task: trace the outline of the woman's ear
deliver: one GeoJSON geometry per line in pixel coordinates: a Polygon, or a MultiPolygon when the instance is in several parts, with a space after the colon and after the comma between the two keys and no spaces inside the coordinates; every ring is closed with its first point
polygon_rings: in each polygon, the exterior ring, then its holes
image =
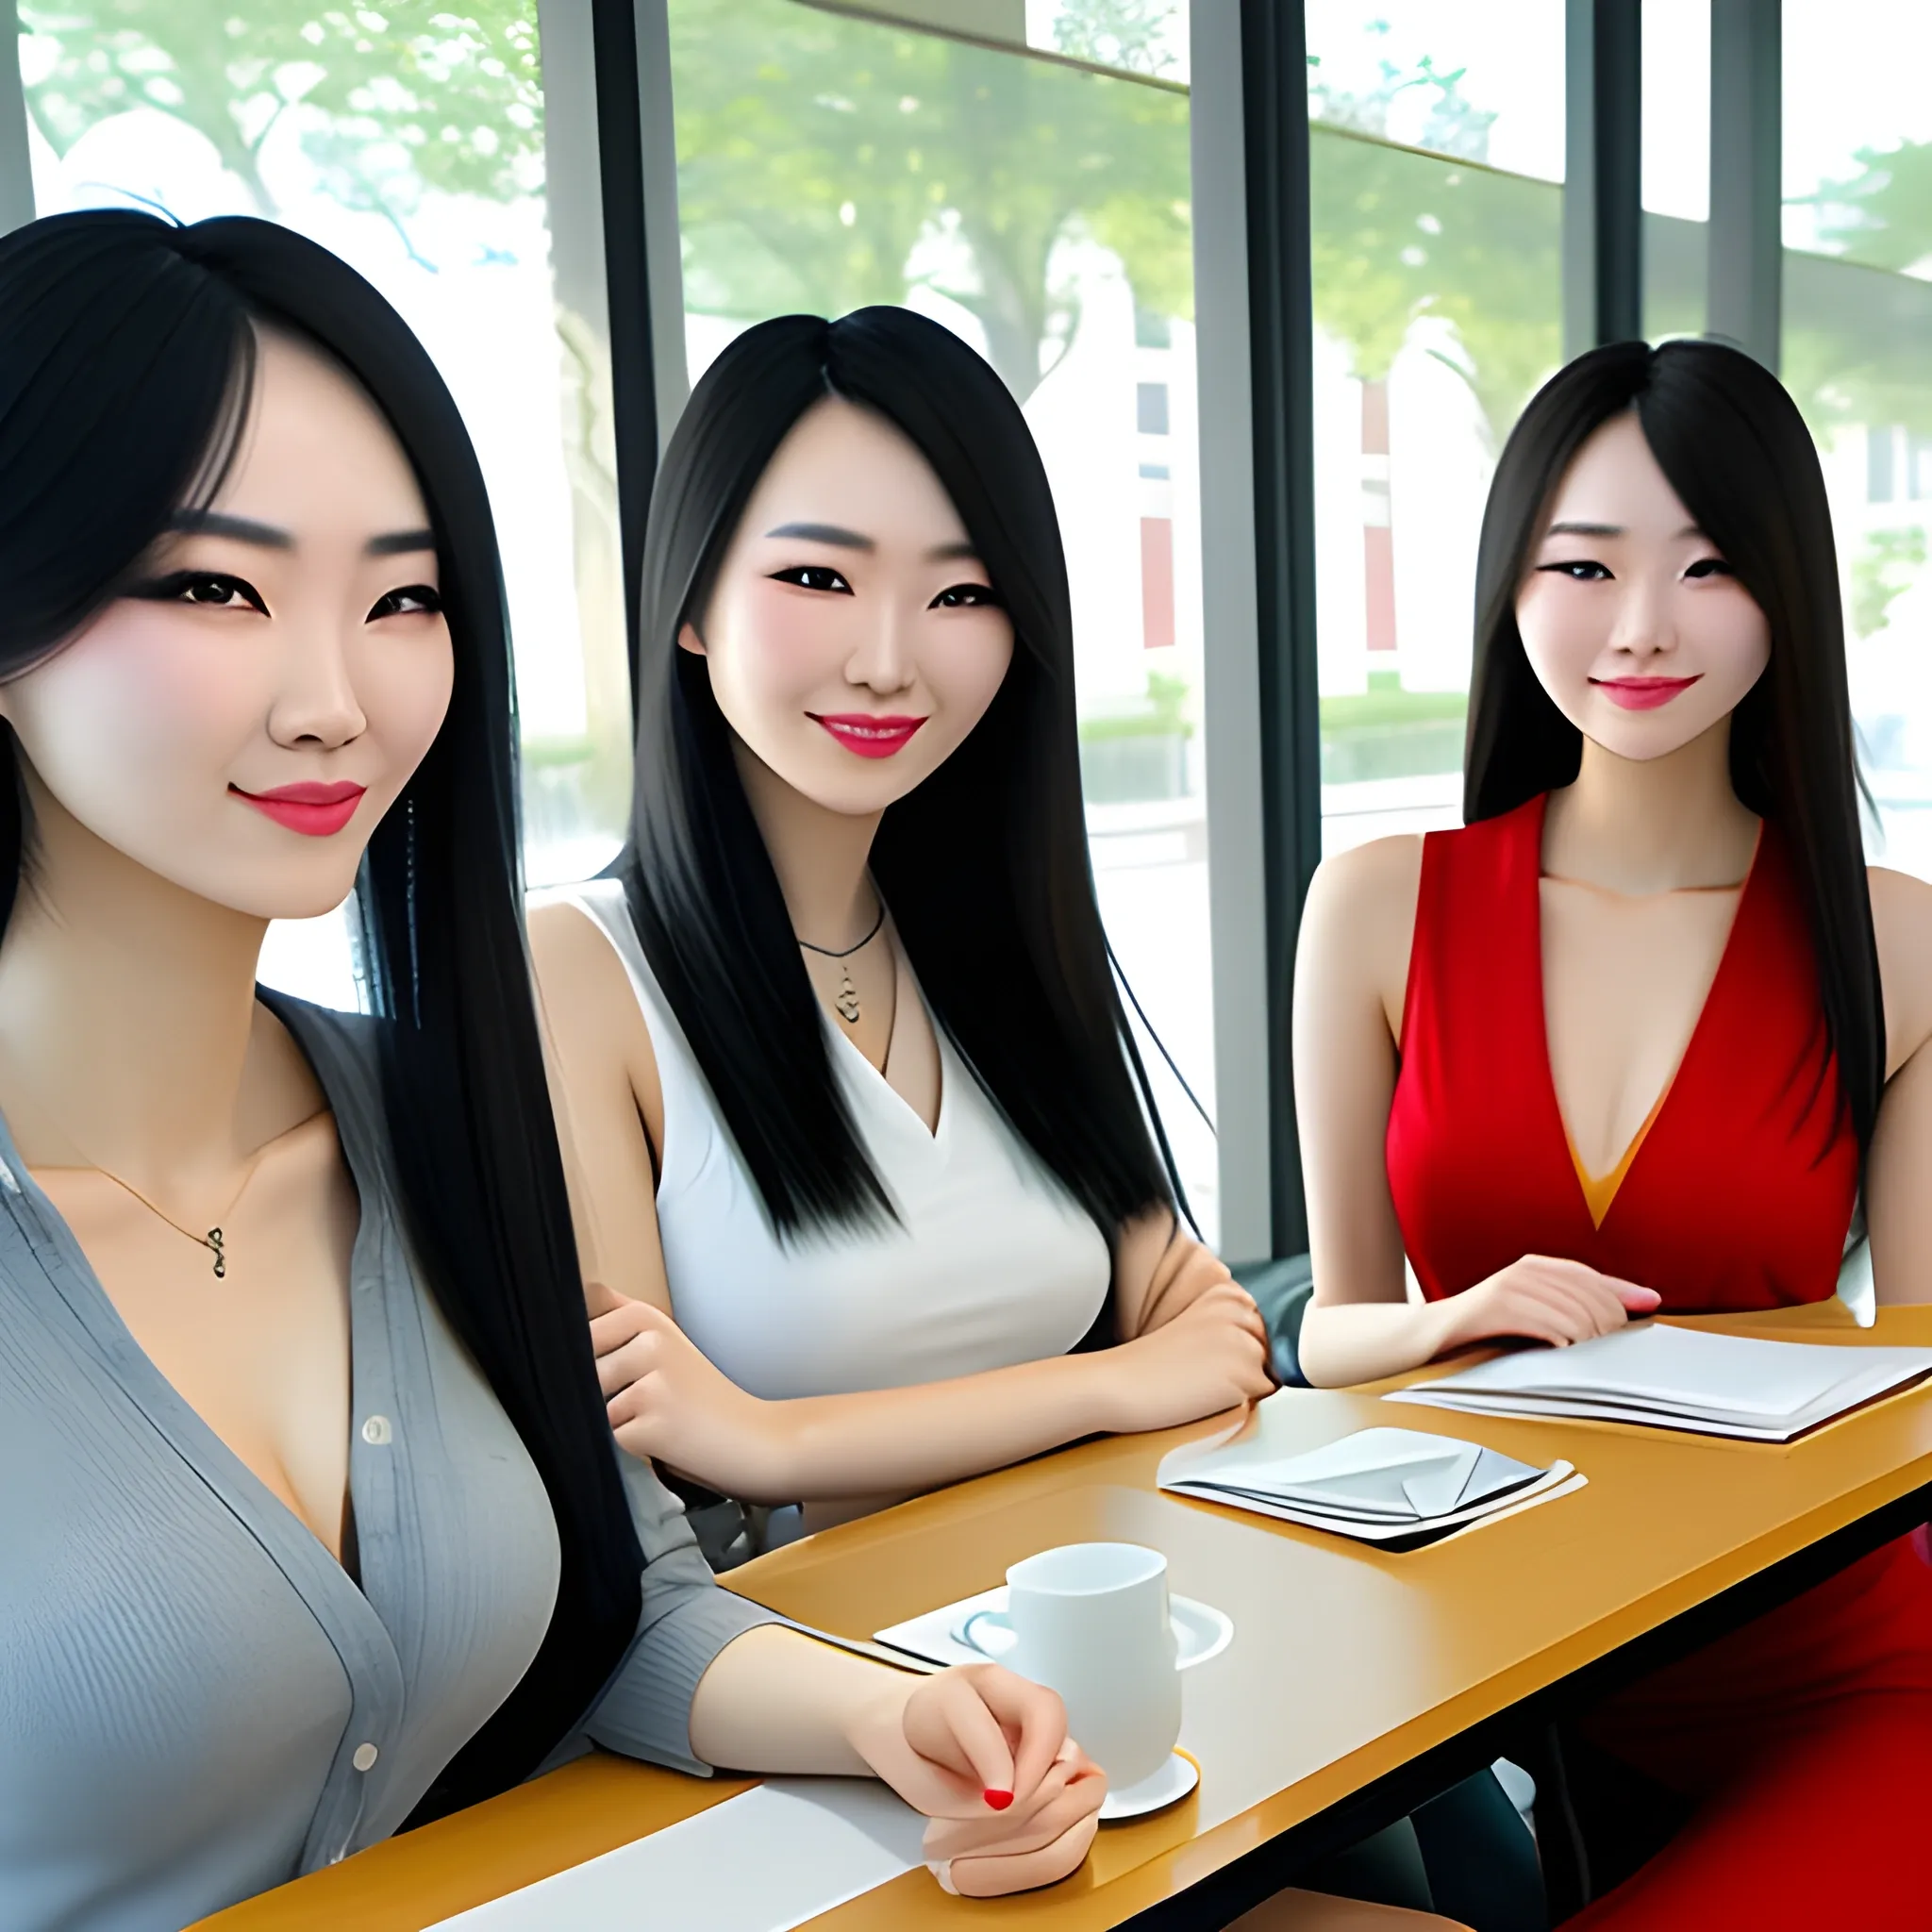
{"type": "Polygon", "coordinates": [[[681,626],[677,635],[677,643],[680,648],[699,657],[708,656],[706,644],[691,623],[688,622],[681,626]]]}

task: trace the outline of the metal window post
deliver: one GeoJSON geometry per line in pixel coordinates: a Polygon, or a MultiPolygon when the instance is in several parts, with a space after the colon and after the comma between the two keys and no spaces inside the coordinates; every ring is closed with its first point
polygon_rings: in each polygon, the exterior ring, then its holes
{"type": "Polygon", "coordinates": [[[1766,0],[1711,0],[1710,196],[1707,239],[1707,325],[1710,333],[1729,339],[1776,373],[1781,353],[1781,6],[1766,0]]]}
{"type": "Polygon", "coordinates": [[[28,139],[28,122],[18,55],[20,29],[16,6],[8,6],[4,18],[12,27],[4,59],[0,59],[0,233],[8,232],[33,220],[36,214],[28,139]]]}
{"type": "Polygon", "coordinates": [[[1295,940],[1303,901],[1322,849],[1313,573],[1311,347],[1307,73],[1303,8],[1297,0],[1196,0],[1191,14],[1191,123],[1207,668],[1205,699],[1223,1253],[1242,1261],[1306,1250],[1307,1227],[1293,1107],[1290,1029],[1295,940]]]}
{"type": "Polygon", "coordinates": [[[1563,210],[1563,308],[1565,355],[1572,358],[1599,343],[1639,338],[1643,334],[1641,173],[1641,0],[1566,0],[1566,170],[1563,210]]]}

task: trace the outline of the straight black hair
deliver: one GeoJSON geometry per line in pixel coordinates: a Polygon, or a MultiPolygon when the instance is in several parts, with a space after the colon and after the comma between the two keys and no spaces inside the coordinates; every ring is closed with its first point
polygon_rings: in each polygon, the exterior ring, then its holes
{"type": "Polygon", "coordinates": [[[1840,587],[1828,504],[1816,450],[1795,405],[1774,376],[1743,352],[1713,341],[1673,341],[1654,348],[1637,341],[1602,346],[1572,361],[1533,397],[1503,450],[1483,518],[1477,570],[1475,651],[1468,716],[1464,804],[1466,822],[1495,816],[1577,776],[1582,739],[1540,685],[1524,650],[1514,610],[1524,574],[1561,477],[1586,440],[1610,418],[1633,409],[1650,450],[1678,497],[1763,612],[1772,636],[1769,667],[1731,716],[1730,777],[1740,801],[1780,829],[1803,893],[1841,1092],[1862,1152],[1869,1144],[1883,1083],[1885,1042],[1882,994],[1860,832],[1859,786],[1850,712],[1840,587]]]}
{"type": "Polygon", "coordinates": [[[786,435],[814,404],[836,396],[883,416],[917,447],[951,498],[1014,626],[1014,659],[986,715],[951,758],[885,813],[872,850],[872,873],[905,941],[936,1020],[1010,1124],[1109,1238],[1135,1213],[1169,1201],[1172,1167],[1110,969],[1091,879],[1078,773],[1071,608],[1063,552],[1047,478],[1020,409],[990,366],[946,329],[906,309],[874,306],[831,323],[807,315],[769,320],[733,340],[698,384],[668,446],[654,491],[644,549],[638,670],[639,720],[630,840],[616,864],[642,944],[781,1239],[875,1221],[892,1212],[835,1083],[822,1022],[772,864],[736,772],[730,731],[712,694],[707,661],[676,645],[687,621],[700,629],[718,569],[753,490],[786,435]]]}
{"type": "MultiPolygon", "coordinates": [[[[489,1380],[545,1483],[562,1547],[558,1593],[545,1641],[520,1685],[445,1771],[416,1813],[419,1821],[506,1789],[532,1771],[592,1702],[636,1630],[642,1565],[594,1372],[558,1147],[552,1128],[521,923],[511,671],[504,591],[485,485],[458,411],[426,353],[386,300],[337,258],[291,231],[259,220],[228,217],[180,227],[141,212],[99,211],[47,217],[0,238],[0,578],[8,590],[0,636],[0,679],[43,660],[122,591],[177,510],[208,503],[229,466],[251,405],[258,327],[276,328],[313,344],[349,374],[387,420],[417,475],[436,538],[441,597],[455,649],[454,694],[441,734],[369,844],[358,888],[365,962],[378,1018],[384,1097],[414,1251],[451,1325],[489,1380]]],[[[31,828],[24,820],[16,747],[8,733],[0,779],[0,928],[11,912],[31,828]]]]}

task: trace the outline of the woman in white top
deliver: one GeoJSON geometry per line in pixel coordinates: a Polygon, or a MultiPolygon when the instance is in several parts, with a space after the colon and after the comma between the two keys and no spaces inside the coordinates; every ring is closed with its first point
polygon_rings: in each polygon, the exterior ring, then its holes
{"type": "MultiPolygon", "coordinates": [[[[908,311],[877,307],[837,321],[783,317],[740,336],[699,383],[664,458],[645,542],[633,835],[613,874],[533,912],[531,938],[547,1027],[602,1379],[621,1443],[731,1499],[804,1507],[808,1526],[985,1471],[1089,1434],[1167,1427],[1244,1404],[1271,1387],[1260,1317],[1217,1259],[1181,1231],[1142,1073],[1113,983],[1087,858],[1077,767],[1071,617],[1063,556],[1046,478],[1019,409],[991,369],[946,330],[908,311]]],[[[749,1542],[712,1534],[713,1556],[735,1561],[749,1542]]]]}

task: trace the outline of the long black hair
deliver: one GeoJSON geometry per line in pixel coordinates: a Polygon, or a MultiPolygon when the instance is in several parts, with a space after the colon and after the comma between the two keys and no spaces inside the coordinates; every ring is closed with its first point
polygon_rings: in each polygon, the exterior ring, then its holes
{"type": "MultiPolygon", "coordinates": [[[[532,1771],[591,1705],[636,1629],[641,1565],[592,1364],[559,1157],[552,1129],[520,918],[512,690],[506,606],[484,480],[456,407],[428,356],[387,301],[337,258],[285,228],[244,217],[177,226],[142,213],[100,210],[44,218],[0,238],[0,679],[43,659],[122,591],[176,510],[210,500],[230,463],[252,400],[257,327],[268,325],[313,343],[353,376],[385,417],[412,466],[436,536],[441,598],[454,645],[454,697],[435,743],[369,843],[357,892],[380,1039],[385,1104],[413,1244],[444,1313],[495,1391],[544,1480],[562,1546],[558,1595],[545,1641],[521,1684],[446,1770],[418,1817],[502,1790],[532,1771]]],[[[0,927],[15,903],[25,835],[15,743],[6,733],[0,758],[0,927]]]]}
{"type": "Polygon", "coordinates": [[[1533,397],[1500,457],[1483,521],[1477,567],[1475,654],[1469,706],[1464,803],[1466,822],[1494,816],[1576,778],[1582,738],[1539,684],[1524,649],[1514,612],[1523,576],[1557,485],[1585,441],[1608,419],[1633,409],[1648,446],[1673,489],[1765,615],[1771,635],[1770,665],[1731,716],[1729,753],[1731,782],[1741,804],[1776,824],[1789,848],[1805,904],[1841,1091],[1861,1149],[1868,1146],[1883,1083],[1885,1042],[1882,995],[1860,833],[1859,787],[1850,713],[1839,576],[1828,505],[1817,452],[1796,407],[1777,379],[1743,352],[1713,341],[1673,341],[1654,348],[1637,341],[1606,345],[1574,359],[1533,397]]]}
{"type": "Polygon", "coordinates": [[[653,496],[644,551],[637,682],[639,720],[630,840],[616,865],[648,959],[707,1078],[775,1229],[782,1238],[872,1222],[892,1211],[836,1086],[819,1011],[768,854],[741,787],[705,659],[676,647],[681,625],[702,624],[716,573],[751,493],[785,436],[814,404],[834,395],[884,416],[920,450],[952,500],[1014,626],[1014,658],[986,715],[948,760],[883,815],[870,860],[937,1021],[994,1105],[1109,1238],[1134,1214],[1171,1198],[1147,1084],[1112,978],[1091,874],[1078,772],[1070,596],[1057,518],[1043,468],[1019,408],[990,366],[946,329],[906,309],[874,306],[831,323],[810,315],[774,318],[738,336],[698,383],[668,447],[653,496]]]}

